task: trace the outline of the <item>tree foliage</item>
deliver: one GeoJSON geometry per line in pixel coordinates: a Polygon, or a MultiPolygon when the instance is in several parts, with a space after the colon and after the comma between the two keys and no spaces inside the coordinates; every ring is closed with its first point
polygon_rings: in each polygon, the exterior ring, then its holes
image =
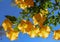
{"type": "Polygon", "coordinates": [[[15,38],[11,36],[13,36],[16,35],[15,33],[17,33],[17,35],[19,34],[19,32],[22,32],[22,33],[27,33],[30,37],[34,38],[34,37],[42,37],[42,38],[47,38],[50,33],[50,31],[54,32],[54,37],[53,38],[57,40],[60,40],[60,36],[59,36],[60,35],[60,30],[54,30],[51,28],[51,26],[50,26],[52,24],[56,26],[57,25],[60,24],[60,0],[12,0],[12,1],[15,5],[18,6],[18,8],[22,9],[22,12],[19,12],[20,13],[20,16],[18,16],[18,18],[15,17],[15,16],[9,16],[9,15],[7,15],[5,16],[7,19],[5,19],[5,21],[2,23],[2,25],[5,31],[8,31],[8,32],[6,32],[7,37],[9,38],[10,40],[16,40],[17,39],[16,37],[18,37],[18,36],[15,36],[15,38]],[[57,10],[58,11],[57,14],[55,14],[57,10]],[[11,32],[13,32],[12,34],[11,32]],[[12,27],[12,26],[14,26],[12,27]],[[12,29],[12,28],[14,28],[12,29]],[[15,34],[13,35],[13,34],[15,34]],[[58,36],[57,36],[58,35],[58,36]]]}

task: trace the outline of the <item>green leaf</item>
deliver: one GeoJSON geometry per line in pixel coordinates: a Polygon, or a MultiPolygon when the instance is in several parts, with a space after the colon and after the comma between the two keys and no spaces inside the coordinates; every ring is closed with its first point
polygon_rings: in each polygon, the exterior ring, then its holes
{"type": "Polygon", "coordinates": [[[55,22],[54,25],[55,26],[58,24],[55,22]]]}
{"type": "Polygon", "coordinates": [[[54,32],[54,29],[53,31],[52,26],[50,26],[51,31],[54,32]]]}
{"type": "Polygon", "coordinates": [[[16,31],[21,31],[16,27],[13,29],[16,31]]]}
{"type": "Polygon", "coordinates": [[[43,25],[48,25],[49,22],[47,18],[43,25]]]}
{"type": "Polygon", "coordinates": [[[60,16],[60,12],[58,12],[59,17],[60,16]]]}
{"type": "Polygon", "coordinates": [[[18,19],[16,17],[7,15],[5,17],[8,19],[14,24],[14,22],[18,19]]]}
{"type": "Polygon", "coordinates": [[[54,11],[51,13],[54,14],[54,11]]]}

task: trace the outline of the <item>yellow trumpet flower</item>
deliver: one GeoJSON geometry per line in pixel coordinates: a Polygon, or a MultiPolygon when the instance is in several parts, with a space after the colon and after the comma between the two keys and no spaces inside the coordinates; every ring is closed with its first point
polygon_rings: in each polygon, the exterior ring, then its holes
{"type": "Polygon", "coordinates": [[[49,36],[50,32],[50,27],[48,26],[43,26],[45,27],[41,28],[39,34],[38,32],[38,36],[42,37],[43,38],[47,38],[49,36]]]}
{"type": "Polygon", "coordinates": [[[3,27],[6,32],[8,29],[11,29],[12,25],[11,21],[9,19],[5,19],[3,23],[2,24],[3,27]]]}
{"type": "Polygon", "coordinates": [[[34,4],[33,0],[15,0],[16,4],[18,5],[19,3],[20,8],[24,9],[28,7],[33,7],[34,5],[34,4]]]}
{"type": "Polygon", "coordinates": [[[19,25],[18,24],[18,29],[22,31],[24,33],[26,33],[30,31],[33,27],[32,23],[28,21],[24,20],[23,19],[19,25]]]}
{"type": "Polygon", "coordinates": [[[60,40],[60,30],[56,30],[55,29],[53,38],[56,40],[60,40]]]}
{"type": "Polygon", "coordinates": [[[37,37],[37,33],[39,32],[39,28],[35,28],[33,29],[27,33],[31,38],[33,38],[37,37]]]}
{"type": "Polygon", "coordinates": [[[6,35],[11,41],[16,40],[17,40],[19,32],[17,31],[13,31],[15,30],[6,32],[6,35]]]}
{"type": "Polygon", "coordinates": [[[12,27],[13,24],[12,23],[9,19],[5,19],[3,23],[2,24],[3,27],[6,32],[6,36],[11,40],[16,40],[18,36],[19,32],[14,30],[12,27]]]}
{"type": "Polygon", "coordinates": [[[39,25],[41,28],[43,24],[46,19],[46,17],[45,17],[41,14],[37,14],[33,16],[33,21],[34,25],[40,24],[39,25]]]}

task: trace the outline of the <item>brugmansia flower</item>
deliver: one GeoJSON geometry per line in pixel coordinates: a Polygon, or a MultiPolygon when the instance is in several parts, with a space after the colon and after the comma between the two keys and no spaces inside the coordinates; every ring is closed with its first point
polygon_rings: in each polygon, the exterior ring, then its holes
{"type": "Polygon", "coordinates": [[[12,26],[12,22],[8,19],[5,19],[3,23],[2,24],[3,27],[6,32],[9,28],[10,30],[12,26]]]}
{"type": "Polygon", "coordinates": [[[2,24],[3,27],[6,32],[6,36],[11,40],[16,40],[18,37],[19,32],[14,30],[12,27],[12,23],[9,19],[5,19],[3,23],[2,24]]]}
{"type": "Polygon", "coordinates": [[[20,8],[24,9],[28,7],[33,7],[34,5],[34,4],[33,0],[15,0],[16,4],[20,6],[20,8]]]}
{"type": "Polygon", "coordinates": [[[34,25],[40,24],[39,25],[41,28],[43,24],[44,23],[46,19],[45,15],[44,17],[43,14],[37,14],[33,16],[33,21],[34,25]]]}
{"type": "Polygon", "coordinates": [[[38,31],[39,33],[39,28],[35,28],[33,29],[27,33],[31,38],[33,38],[37,37],[38,31]]]}
{"type": "Polygon", "coordinates": [[[30,31],[33,27],[32,23],[28,21],[24,20],[22,20],[18,26],[18,29],[22,31],[24,33],[26,33],[30,31]]]}
{"type": "Polygon", "coordinates": [[[55,30],[54,33],[54,37],[52,37],[56,40],[60,40],[60,30],[55,30]]]}
{"type": "Polygon", "coordinates": [[[11,30],[13,31],[10,31],[6,32],[6,35],[11,41],[16,40],[17,40],[19,32],[17,31],[11,30]]]}
{"type": "Polygon", "coordinates": [[[50,27],[48,26],[44,26],[40,29],[40,33],[39,31],[38,36],[39,36],[43,38],[47,38],[49,36],[50,32],[50,27]]]}

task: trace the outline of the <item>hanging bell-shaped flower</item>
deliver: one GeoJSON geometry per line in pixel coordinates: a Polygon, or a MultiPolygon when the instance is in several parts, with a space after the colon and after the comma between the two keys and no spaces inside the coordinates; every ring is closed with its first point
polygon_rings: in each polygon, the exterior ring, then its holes
{"type": "Polygon", "coordinates": [[[44,22],[45,22],[46,18],[46,17],[42,15],[44,14],[39,14],[41,13],[34,15],[33,17],[33,21],[34,25],[38,25],[38,23],[41,28],[44,22]]]}
{"type": "Polygon", "coordinates": [[[39,36],[43,38],[47,38],[49,36],[50,32],[51,31],[49,26],[45,26],[41,28],[39,34],[38,32],[38,36],[39,36]]]}
{"type": "Polygon", "coordinates": [[[32,0],[15,0],[16,3],[19,7],[20,5],[20,8],[24,9],[28,7],[33,7],[34,5],[34,1],[32,0]]]}
{"type": "Polygon", "coordinates": [[[38,31],[39,33],[39,28],[33,28],[32,30],[27,33],[31,38],[33,38],[37,37],[38,31]]]}
{"type": "Polygon", "coordinates": [[[26,33],[30,31],[33,27],[32,23],[30,21],[22,20],[18,26],[18,29],[22,31],[24,33],[26,33]]]}
{"type": "Polygon", "coordinates": [[[12,27],[12,23],[9,19],[5,19],[3,23],[2,24],[2,25],[4,29],[5,32],[6,30],[6,36],[11,40],[16,40],[18,37],[19,31],[15,31],[12,27]]]}
{"type": "Polygon", "coordinates": [[[10,31],[6,32],[6,35],[11,41],[19,39],[18,38],[19,32],[17,31],[11,30],[13,31],[10,31]]]}
{"type": "Polygon", "coordinates": [[[56,40],[60,40],[60,30],[55,30],[53,36],[54,39],[56,40]]]}
{"type": "Polygon", "coordinates": [[[8,19],[5,19],[3,23],[2,24],[3,27],[6,32],[9,28],[10,30],[12,26],[12,22],[8,19]]]}

